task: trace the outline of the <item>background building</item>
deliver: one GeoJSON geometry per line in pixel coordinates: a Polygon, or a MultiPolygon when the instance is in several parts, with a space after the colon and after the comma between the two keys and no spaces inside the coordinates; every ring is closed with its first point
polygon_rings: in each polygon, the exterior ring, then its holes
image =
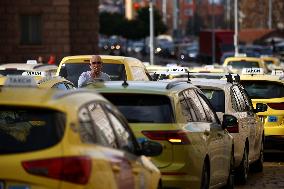
{"type": "Polygon", "coordinates": [[[46,62],[51,54],[56,56],[56,64],[60,61],[62,57],[69,55],[82,54],[93,54],[98,52],[98,32],[99,28],[98,15],[98,10],[99,0],[85,0],[81,1],[75,0],[0,0],[0,62],[24,62],[28,59],[37,59],[38,56],[43,56],[46,62]]]}

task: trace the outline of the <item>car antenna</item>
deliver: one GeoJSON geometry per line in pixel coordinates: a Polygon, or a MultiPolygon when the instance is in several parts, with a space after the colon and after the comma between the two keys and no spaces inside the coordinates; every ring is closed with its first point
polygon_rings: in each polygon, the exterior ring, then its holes
{"type": "Polygon", "coordinates": [[[129,84],[128,84],[126,79],[125,78],[122,84],[122,85],[124,88],[128,87],[129,84]]]}
{"type": "Polygon", "coordinates": [[[187,71],[187,80],[188,78],[187,83],[191,83],[190,77],[190,73],[191,72],[187,71]]]}

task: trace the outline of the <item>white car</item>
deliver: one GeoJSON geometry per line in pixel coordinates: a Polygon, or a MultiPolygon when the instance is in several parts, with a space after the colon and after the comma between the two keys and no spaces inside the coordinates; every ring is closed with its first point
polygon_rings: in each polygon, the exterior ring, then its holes
{"type": "Polygon", "coordinates": [[[253,109],[251,101],[243,87],[239,83],[233,82],[231,77],[230,82],[225,81],[227,80],[207,79],[198,79],[192,78],[191,81],[194,85],[198,86],[205,94],[211,103],[221,121],[223,114],[227,114],[234,115],[238,120],[239,128],[238,130],[234,129],[226,128],[234,138],[234,153],[235,161],[236,179],[240,184],[245,184],[248,178],[249,166],[253,167],[255,171],[261,172],[263,168],[263,152],[264,132],[264,128],[263,124],[256,114],[256,112],[260,112],[265,111],[266,105],[262,104],[257,105],[256,109],[253,109]]]}

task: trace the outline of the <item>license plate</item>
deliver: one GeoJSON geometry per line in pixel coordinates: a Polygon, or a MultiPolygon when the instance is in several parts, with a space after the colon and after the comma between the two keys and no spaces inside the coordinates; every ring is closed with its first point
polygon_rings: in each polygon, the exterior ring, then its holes
{"type": "Polygon", "coordinates": [[[277,117],[275,116],[269,116],[268,118],[268,122],[277,122],[277,117]]]}

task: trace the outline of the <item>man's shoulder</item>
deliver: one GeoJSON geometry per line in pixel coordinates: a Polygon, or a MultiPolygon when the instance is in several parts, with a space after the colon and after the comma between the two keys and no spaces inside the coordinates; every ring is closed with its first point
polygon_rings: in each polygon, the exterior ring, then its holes
{"type": "Polygon", "coordinates": [[[84,77],[92,75],[91,74],[91,72],[89,71],[85,71],[87,72],[84,72],[79,76],[82,77],[80,76],[84,77]]]}

